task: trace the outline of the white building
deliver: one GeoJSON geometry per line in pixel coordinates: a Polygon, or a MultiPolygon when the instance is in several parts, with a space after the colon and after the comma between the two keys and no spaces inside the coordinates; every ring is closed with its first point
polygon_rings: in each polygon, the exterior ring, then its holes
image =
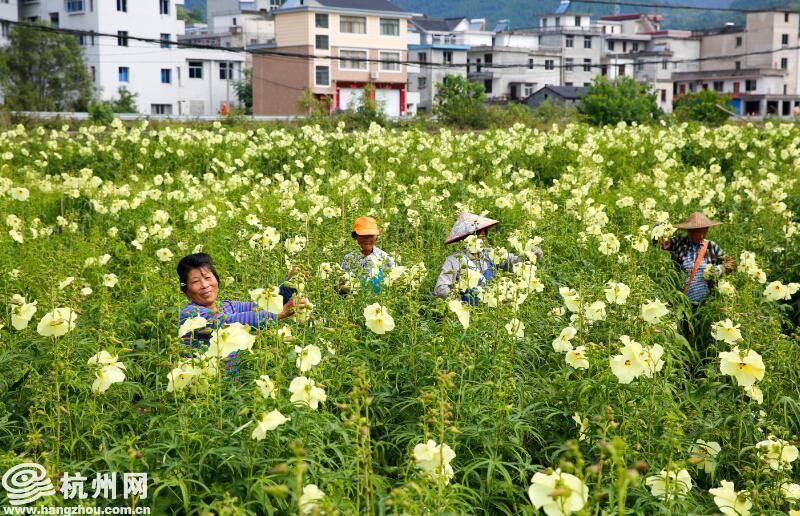
{"type": "Polygon", "coordinates": [[[106,99],[117,97],[121,87],[137,94],[136,101],[139,112],[145,114],[205,115],[218,113],[224,102],[230,106],[238,104],[232,81],[240,79],[244,55],[219,50],[179,49],[176,45],[178,36],[183,34],[185,24],[177,19],[176,4],[182,4],[184,0],[156,0],[149,2],[138,0],[24,0],[19,7],[20,20],[31,21],[42,20],[58,27],[88,31],[78,38],[84,50],[86,63],[99,98],[106,99]],[[132,38],[159,40],[161,44],[137,40],[132,38]],[[99,36],[93,33],[116,34],[116,37],[99,36]]]}
{"type": "MultiPolygon", "coordinates": [[[[18,0],[0,0],[0,19],[13,21],[18,21],[18,0]]],[[[8,34],[11,28],[11,23],[0,21],[0,46],[6,45],[8,34]]]]}

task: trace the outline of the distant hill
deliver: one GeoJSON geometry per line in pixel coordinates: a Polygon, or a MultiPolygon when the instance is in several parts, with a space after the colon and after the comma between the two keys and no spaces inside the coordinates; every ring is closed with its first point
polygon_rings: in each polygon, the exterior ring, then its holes
{"type": "Polygon", "coordinates": [[[195,9],[199,9],[202,14],[202,19],[205,20],[207,19],[207,4],[206,0],[184,0],[184,6],[186,10],[191,11],[195,9]]]}
{"type": "MultiPolygon", "coordinates": [[[[553,12],[559,4],[559,0],[393,0],[397,5],[414,12],[436,17],[466,16],[472,18],[486,18],[488,28],[492,28],[499,19],[508,19],[513,27],[528,27],[537,25],[539,16],[553,12]]],[[[720,25],[727,21],[742,22],[744,19],[734,13],[721,13],[706,9],[717,7],[728,7],[733,3],[745,4],[746,8],[753,8],[756,4],[771,5],[786,3],[766,0],[660,0],[648,0],[643,3],[654,3],[686,5],[702,8],[704,10],[682,10],[667,8],[649,10],[665,16],[664,28],[677,28],[694,29],[720,25]]],[[[597,17],[617,13],[622,14],[644,12],[647,8],[619,6],[618,12],[613,5],[588,4],[573,1],[569,11],[576,12],[587,12],[597,17]]],[[[793,3],[800,4],[800,0],[789,0],[793,3]]]]}

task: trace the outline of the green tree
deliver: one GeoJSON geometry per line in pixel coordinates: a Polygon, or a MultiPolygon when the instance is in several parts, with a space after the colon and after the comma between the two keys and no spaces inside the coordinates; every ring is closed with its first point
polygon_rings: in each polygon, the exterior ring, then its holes
{"type": "Polygon", "coordinates": [[[4,93],[6,105],[15,110],[40,111],[85,111],[88,107],[93,91],[91,79],[83,59],[83,52],[75,36],[48,31],[41,27],[18,25],[10,31],[8,47],[0,50],[0,88],[4,93]]]}
{"type": "Polygon", "coordinates": [[[179,5],[177,7],[177,18],[182,21],[184,21],[187,25],[191,25],[200,23],[204,23],[204,18],[202,10],[200,8],[188,9],[185,6],[179,5]]]}
{"type": "Polygon", "coordinates": [[[137,113],[138,111],[135,99],[139,94],[130,91],[123,87],[119,87],[118,92],[119,98],[112,98],[110,102],[113,113],[137,113]]]}
{"type": "Polygon", "coordinates": [[[730,114],[722,109],[729,109],[728,105],[730,101],[730,97],[715,91],[709,90],[703,90],[695,93],[691,93],[677,97],[674,102],[674,115],[678,120],[685,121],[697,121],[713,125],[721,125],[729,119],[730,114]]]}
{"type": "Polygon", "coordinates": [[[659,118],[662,113],[657,104],[656,95],[651,92],[649,85],[639,83],[627,76],[619,77],[612,82],[604,77],[600,76],[595,78],[587,94],[578,103],[578,112],[587,116],[588,121],[596,125],[616,124],[623,121],[629,123],[648,123],[659,118]]]}
{"type": "Polygon", "coordinates": [[[434,113],[442,123],[461,127],[486,128],[490,122],[485,105],[486,97],[482,84],[468,81],[464,76],[446,75],[441,83],[437,83],[437,92],[434,99],[434,113]]]}
{"type": "Polygon", "coordinates": [[[239,101],[244,104],[248,114],[252,113],[253,99],[253,84],[252,69],[246,68],[243,73],[244,77],[242,80],[237,80],[233,81],[233,86],[236,94],[239,101]]]}

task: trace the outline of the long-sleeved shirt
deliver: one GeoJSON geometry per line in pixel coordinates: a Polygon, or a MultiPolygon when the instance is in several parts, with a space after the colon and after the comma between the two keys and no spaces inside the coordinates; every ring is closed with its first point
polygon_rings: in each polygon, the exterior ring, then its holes
{"type": "Polygon", "coordinates": [[[395,268],[395,262],[391,256],[381,249],[375,246],[369,255],[363,255],[360,250],[348,253],[343,259],[341,264],[341,268],[350,274],[355,276],[370,277],[377,275],[380,270],[395,268]]]}
{"type": "MultiPolygon", "coordinates": [[[[183,324],[185,320],[194,317],[201,316],[207,320],[206,328],[195,330],[181,337],[185,345],[204,352],[208,349],[212,332],[220,326],[237,322],[243,324],[258,328],[264,327],[271,321],[277,320],[275,315],[259,308],[256,302],[248,301],[240,301],[224,300],[219,303],[219,309],[215,311],[195,303],[190,303],[181,310],[179,318],[179,326],[183,324]]],[[[225,361],[225,368],[227,373],[235,377],[238,372],[238,351],[229,355],[225,361]]],[[[193,357],[193,353],[181,354],[185,358],[193,357]]]]}
{"type": "MultiPolygon", "coordinates": [[[[709,282],[704,278],[705,270],[709,265],[723,263],[725,252],[713,241],[709,241],[706,253],[686,293],[687,297],[694,301],[699,301],[705,298],[710,290],[709,282]]],[[[669,239],[670,245],[668,249],[673,260],[684,272],[687,283],[702,244],[693,243],[688,236],[675,236],[669,239]]]]}
{"type": "MultiPolygon", "coordinates": [[[[508,271],[512,271],[514,264],[521,262],[521,258],[515,255],[511,254],[500,264],[496,266],[492,263],[487,250],[482,251],[477,258],[463,249],[453,253],[446,258],[434,288],[434,295],[443,299],[449,295],[453,287],[458,280],[461,272],[464,268],[479,272],[483,278],[479,284],[485,283],[486,272],[497,268],[508,271]]],[[[534,251],[537,255],[541,255],[541,250],[537,247],[534,251]]]]}

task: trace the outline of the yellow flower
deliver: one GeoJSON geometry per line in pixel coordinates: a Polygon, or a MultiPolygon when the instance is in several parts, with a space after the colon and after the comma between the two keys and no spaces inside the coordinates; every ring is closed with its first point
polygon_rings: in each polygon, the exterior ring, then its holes
{"type": "Polygon", "coordinates": [[[92,365],[104,366],[107,365],[114,365],[118,363],[118,355],[111,355],[108,351],[102,350],[87,360],[87,364],[92,365]]]}
{"type": "Polygon", "coordinates": [[[104,274],[103,277],[103,282],[102,280],[103,285],[109,288],[112,288],[117,285],[118,281],[118,279],[116,275],[112,273],[110,274],[104,274]]]}
{"type": "Polygon", "coordinates": [[[677,472],[662,470],[659,475],[648,477],[645,482],[650,489],[653,496],[663,500],[672,496],[681,497],[690,491],[692,487],[692,481],[691,477],[685,468],[677,472]]]}
{"type": "Polygon", "coordinates": [[[230,325],[224,328],[219,328],[214,330],[211,335],[209,347],[203,357],[213,357],[224,358],[234,352],[244,350],[251,350],[256,338],[248,330],[249,327],[237,322],[230,325]]]}
{"type": "Polygon", "coordinates": [[[312,409],[316,410],[320,402],[326,401],[327,397],[324,389],[317,387],[315,381],[304,376],[299,376],[292,380],[288,389],[292,394],[289,400],[293,403],[299,402],[305,404],[312,409]]]}
{"type": "Polygon", "coordinates": [[[262,414],[262,418],[257,424],[251,435],[252,438],[259,441],[264,439],[266,436],[266,432],[273,430],[287,421],[291,420],[291,418],[286,417],[277,410],[272,410],[271,412],[262,414]]]}
{"type": "Polygon", "coordinates": [[[800,484],[794,483],[783,483],[780,487],[780,491],[787,500],[791,502],[795,502],[800,501],[800,484]]]}
{"type": "Polygon", "coordinates": [[[448,304],[449,309],[456,314],[459,321],[465,330],[468,328],[470,323],[470,312],[467,306],[460,300],[455,299],[449,301],[448,304]]]}
{"type": "Polygon", "coordinates": [[[587,418],[581,418],[577,412],[572,416],[572,420],[578,425],[579,429],[579,434],[578,441],[584,441],[588,436],[589,426],[589,422],[587,418]]]}
{"type": "Polygon", "coordinates": [[[630,289],[626,284],[618,282],[609,282],[604,286],[605,297],[609,303],[620,304],[620,305],[625,304],[630,293],[630,289]]]}
{"type": "Polygon", "coordinates": [[[173,253],[167,248],[162,248],[158,250],[157,249],[156,254],[157,258],[162,262],[168,262],[172,259],[173,255],[173,253]]]}
{"type": "Polygon", "coordinates": [[[571,350],[572,346],[570,342],[575,336],[577,334],[577,330],[572,326],[568,326],[561,331],[558,337],[555,338],[552,343],[553,349],[557,352],[566,352],[571,350]]]}
{"type": "Polygon", "coordinates": [[[295,346],[295,351],[298,355],[296,362],[296,365],[302,373],[310,370],[321,362],[321,357],[322,359],[320,348],[315,345],[311,344],[304,347],[295,346]]]}
{"type": "Polygon", "coordinates": [[[767,439],[756,444],[756,449],[762,454],[762,458],[766,461],[769,467],[774,470],[791,470],[791,463],[795,461],[798,457],[798,448],[781,439],[771,436],[767,439]]]}
{"type": "Polygon", "coordinates": [[[17,295],[13,295],[11,303],[11,324],[15,329],[20,331],[24,329],[28,326],[30,320],[37,311],[37,300],[27,304],[24,297],[17,295]]]}
{"type": "Polygon", "coordinates": [[[375,333],[381,335],[393,330],[395,326],[394,320],[386,308],[375,302],[374,304],[367,306],[364,310],[365,323],[368,329],[369,329],[375,333]]]}
{"type": "Polygon", "coordinates": [[[658,299],[653,300],[649,300],[641,306],[641,310],[640,317],[645,321],[652,324],[657,324],[663,316],[667,314],[668,312],[666,305],[658,299]]]}
{"type": "Polygon", "coordinates": [[[769,301],[790,300],[792,295],[794,295],[800,287],[800,284],[796,283],[792,283],[785,285],[779,281],[773,281],[766,286],[764,294],[769,301]]]}
{"type": "Polygon", "coordinates": [[[310,484],[305,486],[304,486],[302,494],[298,502],[298,505],[302,514],[309,514],[315,511],[317,505],[315,502],[322,499],[326,496],[324,492],[319,489],[315,484],[310,484]]]}
{"type": "Polygon", "coordinates": [[[759,404],[763,404],[763,394],[762,390],[758,387],[754,385],[750,385],[743,388],[745,394],[759,404]]]}
{"type": "Polygon", "coordinates": [[[735,491],[734,483],[729,481],[721,480],[721,487],[709,489],[709,491],[714,497],[714,502],[723,514],[727,516],[749,516],[749,511],[752,506],[752,502],[746,499],[746,491],[735,491]]]}
{"type": "Polygon", "coordinates": [[[443,443],[438,446],[434,440],[429,439],[426,443],[422,443],[418,444],[414,447],[413,454],[417,467],[423,471],[423,473],[435,479],[443,478],[446,484],[453,477],[454,471],[450,463],[455,458],[456,454],[448,445],[443,443]]]}
{"type": "Polygon", "coordinates": [[[580,297],[578,293],[574,289],[567,287],[559,287],[559,294],[563,297],[566,308],[570,311],[574,313],[579,311],[581,306],[580,301],[580,297]]]}
{"type": "Polygon", "coordinates": [[[255,380],[255,382],[264,398],[270,398],[275,399],[277,395],[277,391],[274,383],[268,375],[261,375],[259,379],[255,380]]]}
{"type": "Polygon", "coordinates": [[[720,366],[720,370],[722,374],[730,375],[735,377],[739,386],[746,387],[753,385],[757,381],[763,379],[765,372],[765,366],[761,356],[756,352],[752,350],[740,351],[738,347],[734,347],[731,352],[720,352],[719,357],[721,361],[720,366]]]}
{"type": "Polygon", "coordinates": [[[123,371],[125,366],[121,363],[117,363],[114,365],[105,365],[96,372],[96,378],[91,387],[91,391],[96,394],[103,394],[112,384],[121,382],[125,380],[125,375],[123,371]]]}
{"type": "Polygon", "coordinates": [[[516,318],[512,318],[505,326],[505,330],[506,328],[508,334],[516,339],[520,339],[524,338],[524,332],[525,326],[523,322],[516,318]]]}
{"type": "Polygon", "coordinates": [[[567,364],[574,368],[579,369],[589,369],[589,362],[585,355],[585,346],[579,346],[574,349],[567,351],[565,355],[565,360],[567,364]]]}
{"type": "Polygon", "coordinates": [[[725,342],[729,344],[734,344],[743,339],[739,329],[740,325],[734,325],[730,319],[725,319],[712,324],[712,337],[716,340],[725,342]]]}
{"type": "Polygon", "coordinates": [[[174,392],[182,390],[191,384],[194,379],[202,374],[204,371],[188,362],[180,366],[173,369],[168,375],[168,381],[167,392],[174,392]]]}
{"type": "Polygon", "coordinates": [[[186,319],[180,327],[178,331],[178,336],[181,337],[195,330],[202,329],[207,326],[208,322],[204,317],[200,316],[195,317],[186,319]]]}
{"type": "Polygon", "coordinates": [[[538,509],[542,510],[549,516],[569,515],[584,508],[588,500],[588,488],[578,477],[567,473],[562,473],[560,469],[556,469],[552,474],[546,474],[541,472],[534,474],[528,492],[529,497],[533,505],[538,509]]]}
{"type": "Polygon", "coordinates": [[[37,327],[37,332],[43,336],[62,336],[74,328],[77,320],[77,314],[69,308],[56,308],[51,312],[46,313],[40,321],[37,327]]]}
{"type": "Polygon", "coordinates": [[[689,452],[698,467],[702,467],[707,474],[711,474],[714,470],[716,466],[716,456],[721,451],[721,447],[719,443],[714,441],[706,441],[699,439],[690,447],[689,452]]]}
{"type": "Polygon", "coordinates": [[[624,384],[629,384],[637,377],[645,372],[647,364],[645,353],[640,343],[633,341],[628,335],[622,335],[620,338],[624,345],[621,350],[621,354],[613,356],[610,360],[610,366],[612,371],[618,379],[619,383],[624,384]]]}

